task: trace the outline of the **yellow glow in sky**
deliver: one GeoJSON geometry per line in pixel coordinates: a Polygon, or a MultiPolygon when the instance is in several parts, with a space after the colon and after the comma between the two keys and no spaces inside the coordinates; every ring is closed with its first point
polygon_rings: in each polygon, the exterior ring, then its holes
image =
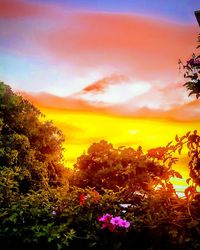
{"type": "MultiPolygon", "coordinates": [[[[170,141],[174,140],[176,134],[181,136],[190,130],[194,130],[200,127],[200,121],[196,122],[181,122],[166,120],[168,119],[131,118],[91,113],[48,108],[39,108],[45,114],[47,119],[52,121],[63,132],[66,141],[64,145],[65,149],[66,167],[72,167],[76,160],[92,143],[97,142],[103,139],[111,143],[116,147],[121,146],[129,146],[136,149],[139,145],[142,146],[143,150],[145,151],[153,147],[164,146],[170,141]]],[[[177,190],[182,190],[185,185],[185,180],[188,176],[188,172],[185,158],[186,156],[182,155],[179,162],[176,166],[176,170],[180,171],[184,178],[183,180],[175,179],[172,181],[175,185],[177,190]]]]}

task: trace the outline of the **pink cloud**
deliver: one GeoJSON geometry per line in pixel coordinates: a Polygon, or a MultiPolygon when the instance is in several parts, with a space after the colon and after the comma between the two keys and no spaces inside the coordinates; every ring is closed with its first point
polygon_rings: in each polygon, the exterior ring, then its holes
{"type": "Polygon", "coordinates": [[[142,81],[136,81],[133,79],[126,77],[122,75],[111,75],[106,77],[105,77],[87,86],[81,91],[72,95],[73,98],[86,100],[90,102],[92,105],[103,106],[109,106],[113,104],[120,104],[125,103],[132,98],[136,96],[140,96],[142,94],[146,92],[150,89],[150,85],[148,82],[142,81]]]}
{"type": "Polygon", "coordinates": [[[120,105],[114,104],[116,105],[98,106],[94,105],[90,102],[86,100],[70,97],[60,97],[44,93],[33,94],[29,93],[21,92],[21,95],[35,105],[39,107],[42,107],[56,109],[61,109],[78,111],[87,112],[95,112],[112,115],[133,117],[154,118],[159,118],[170,119],[178,121],[200,121],[200,101],[198,100],[188,101],[188,103],[182,104],[177,104],[176,106],[172,107],[167,110],[164,110],[161,108],[140,107],[135,106],[128,110],[126,105],[120,105]]]}
{"type": "Polygon", "coordinates": [[[83,89],[83,92],[95,92],[95,93],[104,91],[106,87],[108,87],[110,85],[114,85],[118,84],[123,83],[123,82],[128,80],[127,77],[126,77],[122,75],[115,75],[117,74],[105,77],[104,78],[97,81],[87,86],[83,89]]]}
{"type": "Polygon", "coordinates": [[[174,107],[166,113],[166,115],[173,118],[173,119],[185,121],[200,120],[200,100],[195,100],[191,101],[182,105],[178,105],[174,107]]]}
{"type": "MultiPolygon", "coordinates": [[[[69,12],[57,5],[32,3],[21,0],[1,0],[0,5],[0,19],[5,19],[13,22],[10,29],[4,26],[1,32],[1,36],[7,36],[12,43],[9,49],[11,53],[16,53],[21,56],[28,56],[37,55],[38,57],[46,58],[50,65],[65,65],[69,66],[66,71],[72,69],[80,78],[83,71],[85,75],[89,72],[100,71],[100,79],[93,83],[86,82],[79,94],[84,93],[91,93],[94,95],[108,90],[110,86],[117,86],[124,82],[129,83],[128,79],[133,79],[134,83],[143,81],[148,82],[151,87],[149,91],[134,97],[123,105],[115,105],[109,104],[105,107],[94,107],[92,102],[80,98],[77,93],[65,99],[51,96],[52,98],[42,95],[42,101],[35,97],[33,99],[42,105],[54,105],[59,108],[68,107],[73,109],[94,110],[99,110],[106,112],[133,115],[139,115],[143,114],[155,116],[160,115],[163,110],[165,115],[174,117],[175,112],[179,113],[181,120],[186,112],[191,112],[190,118],[195,120],[195,115],[199,117],[198,111],[192,111],[191,106],[187,106],[181,84],[167,84],[173,82],[180,82],[180,76],[177,63],[179,58],[184,59],[190,56],[195,49],[196,43],[195,43],[198,32],[197,28],[187,25],[183,25],[141,16],[126,14],[80,12],[72,10],[69,12]],[[26,23],[26,19],[41,21],[41,26],[32,22],[32,26],[26,23]],[[109,73],[101,70],[103,68],[110,69],[109,73]],[[14,22],[20,19],[24,22],[14,22]],[[53,26],[48,24],[57,23],[53,26]]],[[[62,81],[67,82],[67,73],[64,80],[62,81]]],[[[5,39],[4,47],[8,46],[5,39]]],[[[74,79],[70,78],[69,83],[74,79]]]]}
{"type": "Polygon", "coordinates": [[[0,3],[0,18],[8,19],[25,18],[29,18],[45,16],[45,14],[50,14],[50,8],[44,5],[31,3],[29,1],[29,3],[22,0],[1,0],[0,3]]]}
{"type": "Polygon", "coordinates": [[[84,67],[95,67],[104,65],[111,66],[121,72],[128,71],[142,78],[155,78],[162,77],[165,72],[165,78],[170,78],[172,75],[177,77],[177,64],[179,57],[184,58],[190,55],[194,49],[196,37],[198,33],[196,28],[190,26],[182,25],[140,16],[116,14],[92,13],[73,13],[73,17],[70,19],[71,23],[71,27],[62,27],[49,33],[48,36],[41,37],[40,43],[55,60],[68,60],[73,64],[77,64],[84,67]]]}
{"type": "Polygon", "coordinates": [[[188,101],[187,95],[186,91],[180,82],[176,83],[167,83],[163,84],[160,80],[155,82],[151,82],[151,88],[145,93],[138,96],[134,97],[130,100],[124,105],[124,109],[131,110],[135,108],[141,108],[146,107],[152,109],[157,109],[168,110],[175,106],[184,104],[184,103],[188,101]]]}
{"type": "Polygon", "coordinates": [[[86,110],[84,111],[91,110],[92,110],[92,106],[87,101],[79,99],[74,99],[70,97],[61,97],[47,93],[41,93],[35,94],[24,92],[20,92],[20,93],[24,98],[28,100],[35,105],[41,107],[39,106],[43,107],[59,109],[79,110],[86,110]]]}
{"type": "MultiPolygon", "coordinates": [[[[82,67],[89,68],[100,66],[112,66],[114,69],[122,71],[117,73],[123,73],[128,70],[130,73],[140,75],[143,77],[154,78],[156,73],[158,77],[163,77],[163,72],[167,72],[171,71],[171,74],[176,75],[176,65],[179,58],[184,58],[190,55],[194,51],[196,37],[198,33],[197,27],[182,25],[148,17],[126,14],[80,12],[73,10],[69,7],[62,8],[59,4],[32,3],[21,0],[1,0],[0,5],[0,17],[8,20],[24,18],[43,20],[47,19],[51,24],[52,20],[57,24],[51,29],[43,30],[43,34],[38,32],[37,40],[33,41],[37,44],[37,52],[46,55],[50,59],[51,57],[54,62],[65,62],[82,67]]],[[[31,30],[33,28],[24,26],[24,32],[31,30]]],[[[33,45],[33,53],[37,53],[36,52],[33,45]]],[[[45,25],[41,20],[41,26],[45,25]]],[[[31,53],[31,45],[28,51],[31,53]]],[[[35,27],[33,31],[37,33],[35,27]]],[[[17,27],[15,27],[16,31],[17,34],[17,27]]]]}
{"type": "Polygon", "coordinates": [[[148,80],[157,78],[171,81],[178,77],[177,68],[177,62],[179,58],[186,59],[194,50],[196,37],[198,33],[197,27],[182,25],[148,17],[126,14],[80,12],[70,9],[70,7],[64,8],[58,4],[42,4],[27,2],[20,0],[2,0],[0,3],[0,18],[5,18],[8,20],[13,20],[21,18],[37,19],[41,21],[41,25],[31,26],[19,24],[13,26],[12,31],[4,28],[3,35],[8,35],[14,39],[22,33],[30,35],[29,43],[24,44],[23,39],[28,40],[29,37],[25,35],[19,39],[22,43],[17,43],[17,48],[12,49],[19,53],[19,51],[26,56],[36,54],[48,59],[50,63],[61,64],[65,63],[70,65],[78,70],[99,68],[103,67],[107,68],[110,67],[112,73],[135,76],[135,78],[148,80]],[[53,22],[57,24],[53,26],[47,26],[53,22]],[[42,20],[47,20],[46,24],[42,20]],[[46,25],[46,30],[43,29],[46,25]]]}

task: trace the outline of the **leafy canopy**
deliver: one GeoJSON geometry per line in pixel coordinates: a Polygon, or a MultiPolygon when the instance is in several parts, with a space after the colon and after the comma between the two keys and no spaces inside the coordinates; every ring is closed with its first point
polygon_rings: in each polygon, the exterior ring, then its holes
{"type": "Polygon", "coordinates": [[[4,193],[3,197],[11,197],[9,191],[16,192],[25,193],[30,190],[37,190],[44,187],[61,185],[65,171],[63,165],[61,164],[62,158],[62,145],[64,138],[60,130],[58,130],[50,121],[42,121],[42,115],[39,110],[21,96],[14,93],[9,86],[4,84],[3,82],[0,82],[0,172],[1,170],[0,181],[1,185],[0,188],[1,194],[4,193]],[[7,189],[2,187],[7,186],[7,189]]]}
{"type": "Polygon", "coordinates": [[[175,171],[170,168],[177,160],[171,156],[172,151],[169,144],[168,146],[149,150],[147,154],[143,152],[141,146],[136,150],[130,147],[128,148],[124,147],[114,148],[112,144],[111,144],[103,140],[97,143],[93,143],[88,149],[87,153],[82,155],[78,158],[74,168],[74,178],[72,183],[80,187],[95,187],[99,192],[103,187],[117,191],[119,187],[126,187],[131,191],[148,191],[159,184],[163,185],[169,182],[170,177],[174,175],[175,171]]]}

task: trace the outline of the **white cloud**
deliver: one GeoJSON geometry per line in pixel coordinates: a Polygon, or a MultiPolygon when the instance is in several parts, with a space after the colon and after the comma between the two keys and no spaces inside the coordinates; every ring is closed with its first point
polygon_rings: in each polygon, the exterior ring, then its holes
{"type": "Polygon", "coordinates": [[[98,93],[92,92],[82,92],[76,97],[81,98],[94,103],[111,104],[119,104],[127,102],[129,100],[134,97],[138,96],[147,92],[150,88],[150,84],[146,82],[133,82],[129,81],[124,83],[120,83],[116,85],[109,85],[101,92],[96,92],[98,93]]]}
{"type": "Polygon", "coordinates": [[[42,60],[35,59],[31,61],[27,58],[10,54],[2,54],[0,61],[1,66],[0,69],[1,80],[10,85],[16,90],[31,92],[48,92],[48,93],[63,97],[71,95],[75,93],[79,92],[89,84],[89,83],[97,81],[110,73],[113,69],[108,67],[84,68],[74,67],[67,62],[64,64],[59,63],[55,64],[42,60]]]}

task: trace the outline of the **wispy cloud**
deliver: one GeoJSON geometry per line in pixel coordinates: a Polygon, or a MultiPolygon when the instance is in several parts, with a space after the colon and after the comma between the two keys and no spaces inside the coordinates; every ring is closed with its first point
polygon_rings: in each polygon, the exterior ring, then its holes
{"type": "MultiPolygon", "coordinates": [[[[200,100],[187,101],[187,103],[181,104],[177,104],[172,106],[167,109],[163,109],[162,104],[160,107],[147,105],[139,106],[135,105],[129,101],[129,102],[120,103],[118,102],[101,102],[97,103],[96,101],[85,98],[77,98],[77,96],[65,97],[60,97],[48,94],[48,93],[31,94],[29,93],[21,92],[21,94],[35,105],[42,108],[49,108],[53,110],[59,109],[62,110],[86,112],[96,113],[103,114],[107,114],[111,116],[117,116],[137,118],[139,117],[146,118],[157,118],[173,120],[180,121],[200,121],[200,100]]],[[[149,95],[147,90],[146,97],[149,95]]],[[[152,102],[148,102],[149,105],[152,102]]],[[[142,94],[141,96],[137,98],[141,98],[142,94]]]]}
{"type": "Polygon", "coordinates": [[[81,91],[72,96],[75,97],[73,98],[87,100],[93,104],[94,105],[99,105],[108,106],[112,104],[118,104],[126,102],[136,96],[139,96],[144,93],[147,92],[151,85],[146,82],[141,82],[135,81],[127,77],[120,75],[111,75],[89,85],[81,91]]]}
{"type": "MultiPolygon", "coordinates": [[[[166,112],[174,109],[180,105],[187,105],[187,96],[182,87],[182,78],[179,72],[177,63],[179,58],[184,59],[191,55],[195,47],[195,38],[198,34],[197,27],[149,17],[141,16],[134,14],[108,13],[76,10],[69,6],[56,3],[46,4],[42,1],[38,2],[21,0],[1,0],[0,5],[0,33],[1,37],[0,46],[1,57],[0,62],[3,66],[0,70],[1,78],[10,84],[16,89],[28,92],[47,92],[59,96],[67,96],[51,103],[61,107],[72,107],[90,109],[109,110],[116,113],[131,114],[139,110],[145,110],[155,114],[159,110],[166,112]]],[[[41,101],[43,103],[48,97],[41,101]]]]}
{"type": "Polygon", "coordinates": [[[170,78],[177,76],[176,69],[177,60],[181,57],[190,54],[195,45],[195,38],[198,30],[191,26],[181,25],[133,15],[93,13],[74,13],[74,18],[71,19],[73,28],[66,27],[62,27],[49,33],[47,37],[41,37],[41,44],[45,47],[47,52],[56,60],[64,60],[68,59],[73,64],[91,68],[101,65],[110,65],[119,73],[123,73],[129,71],[130,74],[152,79],[159,78],[170,78]]]}
{"type": "Polygon", "coordinates": [[[123,82],[128,80],[128,78],[122,75],[118,75],[114,74],[113,75],[105,77],[104,78],[97,81],[91,84],[90,84],[83,89],[83,92],[92,92],[96,93],[100,92],[104,92],[105,89],[109,86],[118,84],[123,83],[123,82]]]}

